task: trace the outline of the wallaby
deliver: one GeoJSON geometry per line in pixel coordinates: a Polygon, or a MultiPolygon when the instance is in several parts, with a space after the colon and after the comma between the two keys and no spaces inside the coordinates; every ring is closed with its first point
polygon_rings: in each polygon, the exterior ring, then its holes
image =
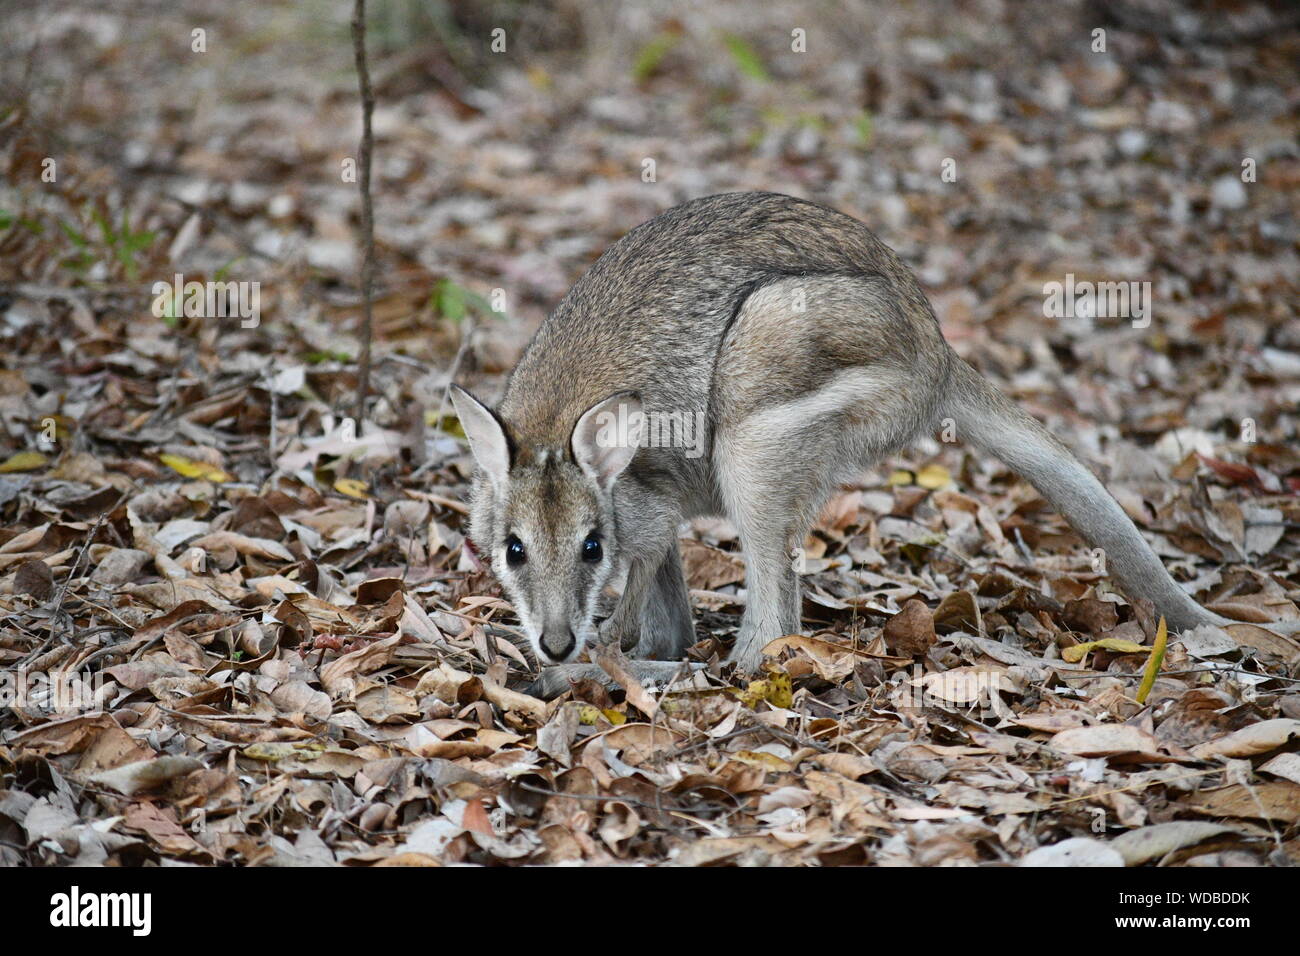
{"type": "Polygon", "coordinates": [[[698,515],[726,516],[736,526],[747,563],[747,604],[730,659],[747,671],[756,670],[767,642],[801,629],[798,580],[790,559],[836,487],[947,418],[955,423],[957,437],[995,455],[1024,477],[1097,549],[1128,595],[1148,598],[1175,630],[1224,620],[1200,607],[1176,584],[1120,506],[1066,447],[955,354],[909,269],[860,222],[821,205],[774,193],[732,193],[685,202],[630,231],[603,254],[542,324],[510,377],[504,398],[495,412],[461,388],[452,388],[453,401],[475,458],[469,534],[505,588],[541,665],[548,665],[536,692],[554,695],[577,676],[605,677],[597,667],[569,664],[592,641],[615,641],[633,652],[638,679],[669,678],[696,637],[676,538],[680,522],[698,515]],[[621,598],[606,619],[600,620],[602,590],[626,573],[621,598]]]}

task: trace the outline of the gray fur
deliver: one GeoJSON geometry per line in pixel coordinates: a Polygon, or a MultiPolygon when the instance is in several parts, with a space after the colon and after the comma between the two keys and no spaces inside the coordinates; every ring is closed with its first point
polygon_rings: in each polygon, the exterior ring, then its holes
{"type": "MultiPolygon", "coordinates": [[[[1092,544],[1105,549],[1111,568],[1130,595],[1149,597],[1176,629],[1221,620],[1200,608],[1175,584],[1123,511],[1067,449],[962,361],[945,342],[932,309],[906,266],[858,221],[816,204],[772,193],[737,193],[689,201],[634,229],[613,245],[573,287],[536,334],[511,377],[495,418],[511,453],[507,481],[494,481],[480,468],[472,492],[471,536],[491,561],[537,650],[542,632],[568,623],[583,645],[595,639],[618,640],[639,657],[676,661],[695,638],[676,541],[678,524],[696,515],[726,515],[737,525],[748,562],[748,604],[732,656],[746,671],[757,669],[766,642],[800,629],[798,581],[788,558],[837,486],[951,416],[960,436],[997,455],[1032,481],[1092,544]],[[646,414],[699,415],[705,424],[705,455],[692,457],[679,447],[641,447],[618,478],[605,485],[575,458],[576,428],[585,413],[617,393],[634,393],[646,414]],[[598,633],[595,623],[602,589],[626,573],[622,597],[598,633]],[[600,532],[605,556],[596,568],[578,558],[581,540],[594,528],[600,532]],[[520,570],[506,567],[503,543],[510,532],[525,542],[529,562],[520,570]]],[[[544,689],[554,694],[575,671],[568,664],[544,674],[544,689]]],[[[655,679],[667,672],[660,666],[645,669],[655,679]]],[[[497,439],[479,434],[475,449],[497,439]]]]}

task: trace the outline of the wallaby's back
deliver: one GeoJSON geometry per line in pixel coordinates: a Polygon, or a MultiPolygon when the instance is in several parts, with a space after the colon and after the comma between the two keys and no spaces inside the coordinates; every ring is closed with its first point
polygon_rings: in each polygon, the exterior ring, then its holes
{"type": "MultiPolygon", "coordinates": [[[[896,255],[857,220],[817,204],[774,193],[731,193],[686,202],[633,229],[608,249],[575,285],[539,329],[511,377],[500,411],[520,445],[563,446],[577,418],[597,401],[624,388],[639,392],[648,410],[668,406],[683,412],[708,412],[712,373],[724,336],[747,298],[766,284],[791,277],[840,275],[875,276],[891,293],[890,335],[902,346],[916,338],[947,353],[936,318],[912,276],[896,255]]],[[[810,339],[827,365],[825,353],[842,344],[851,359],[851,329],[838,342],[810,339]]]]}

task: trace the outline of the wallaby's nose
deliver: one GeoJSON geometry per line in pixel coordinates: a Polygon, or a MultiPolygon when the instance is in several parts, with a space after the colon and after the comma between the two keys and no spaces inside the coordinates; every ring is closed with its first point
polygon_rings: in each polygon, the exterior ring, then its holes
{"type": "Polygon", "coordinates": [[[576,644],[576,638],[571,627],[565,626],[558,626],[546,629],[541,636],[540,642],[542,651],[555,662],[562,662],[571,654],[576,644]]]}

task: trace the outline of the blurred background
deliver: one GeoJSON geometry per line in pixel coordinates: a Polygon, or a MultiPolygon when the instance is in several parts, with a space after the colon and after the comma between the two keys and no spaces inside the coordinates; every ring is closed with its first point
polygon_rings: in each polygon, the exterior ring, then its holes
{"type": "MultiPolygon", "coordinates": [[[[382,342],[421,360],[442,355],[457,330],[433,327],[495,288],[505,289],[508,316],[533,325],[610,241],[637,223],[690,196],[764,188],[819,200],[863,219],[915,268],[954,339],[975,336],[1005,372],[1025,364],[1033,342],[1046,340],[1127,375],[1135,353],[1094,330],[1056,329],[1040,310],[1043,282],[1076,276],[1154,281],[1158,316],[1145,338],[1176,360],[1182,346],[1222,348],[1225,367],[1239,348],[1296,345],[1295,317],[1296,7],[1256,2],[913,2],[633,3],[370,0],[370,45],[376,95],[375,191],[382,342]],[[1243,159],[1255,161],[1256,182],[1242,183],[1243,159]],[[490,50],[493,29],[504,30],[505,51],[490,50]]],[[[173,272],[261,279],[271,342],[309,313],[328,320],[315,349],[347,351],[357,272],[357,188],[340,174],[357,149],[359,114],[346,2],[5,1],[3,9],[0,280],[121,289],[173,272]],[[40,181],[44,158],[57,160],[57,182],[40,181]]],[[[480,356],[489,371],[511,361],[505,344],[480,356]]]]}

